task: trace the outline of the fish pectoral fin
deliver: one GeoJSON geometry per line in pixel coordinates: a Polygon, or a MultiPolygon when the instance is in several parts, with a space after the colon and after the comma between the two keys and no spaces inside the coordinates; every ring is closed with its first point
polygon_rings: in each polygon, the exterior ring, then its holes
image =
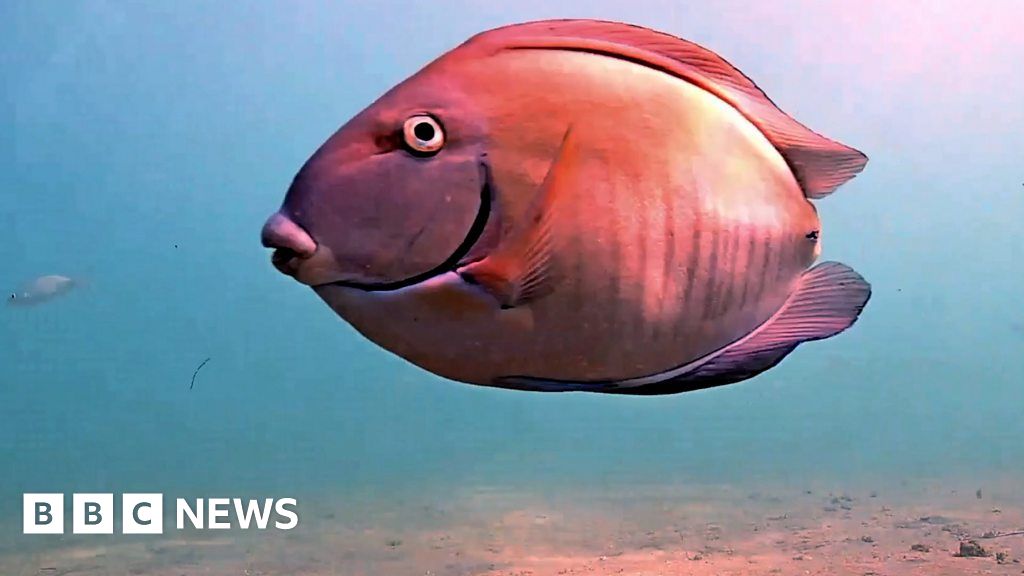
{"type": "Polygon", "coordinates": [[[478,285],[495,297],[504,309],[520,306],[550,294],[561,278],[556,259],[557,245],[554,227],[560,207],[559,199],[567,188],[575,184],[572,179],[579,166],[579,153],[570,127],[567,131],[557,154],[536,196],[517,227],[484,259],[459,269],[459,273],[465,281],[478,285]]]}
{"type": "MultiPolygon", "coordinates": [[[[666,388],[676,392],[699,389],[733,383],[750,378],[776,365],[800,343],[832,337],[852,326],[872,294],[870,285],[852,268],[837,262],[823,262],[803,274],[796,290],[777,313],[746,337],[716,352],[691,370],[675,377],[650,385],[655,388],[666,388]]],[[[652,393],[639,389],[637,393],[652,393]]]]}

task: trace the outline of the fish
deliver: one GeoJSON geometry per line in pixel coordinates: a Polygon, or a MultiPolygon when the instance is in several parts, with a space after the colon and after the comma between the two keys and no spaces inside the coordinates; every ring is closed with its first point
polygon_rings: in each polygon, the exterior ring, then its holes
{"type": "Polygon", "coordinates": [[[70,292],[79,283],[70,277],[59,275],[44,275],[27,282],[14,292],[9,294],[8,303],[12,305],[34,305],[46,302],[70,292]]]}
{"type": "Polygon", "coordinates": [[[399,83],[333,133],[298,170],[279,207],[264,224],[260,237],[278,271],[309,287],[345,322],[378,346],[438,376],[459,382],[529,391],[656,395],[693,391],[747,380],[777,365],[801,343],[833,337],[854,324],[871,296],[871,285],[848,265],[820,261],[822,230],[813,201],[824,198],[861,172],[868,160],[864,153],[815,133],[783,112],[746,76],[714,52],[676,36],[628,24],[593,20],[549,20],[510,25],[477,34],[399,83]]]}

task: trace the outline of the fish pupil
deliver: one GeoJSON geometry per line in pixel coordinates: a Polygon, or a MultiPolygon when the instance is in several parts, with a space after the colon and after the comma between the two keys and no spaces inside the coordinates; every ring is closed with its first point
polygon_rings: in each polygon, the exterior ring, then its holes
{"type": "Polygon", "coordinates": [[[416,138],[422,141],[427,142],[431,141],[435,136],[435,130],[433,126],[426,122],[419,122],[414,128],[414,134],[416,138]]]}

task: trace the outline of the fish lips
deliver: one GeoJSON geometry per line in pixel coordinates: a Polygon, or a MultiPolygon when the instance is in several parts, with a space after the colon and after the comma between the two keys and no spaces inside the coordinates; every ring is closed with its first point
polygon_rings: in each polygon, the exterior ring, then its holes
{"type": "Polygon", "coordinates": [[[490,170],[485,161],[480,161],[482,181],[478,211],[464,238],[457,247],[446,259],[427,271],[398,280],[384,281],[369,281],[364,278],[351,278],[339,277],[335,256],[327,245],[318,244],[309,233],[282,212],[274,213],[264,225],[261,235],[263,246],[274,249],[270,262],[279,271],[314,289],[333,287],[355,289],[368,292],[392,291],[415,285],[451,271],[475,259],[476,254],[490,244],[484,241],[489,235],[485,234],[491,221],[494,202],[493,185],[490,170]]]}
{"type": "Polygon", "coordinates": [[[310,234],[289,217],[280,211],[273,214],[265,223],[261,232],[262,246],[274,249],[271,258],[271,263],[281,273],[294,277],[299,281],[307,284],[315,280],[316,272],[321,267],[316,265],[324,259],[324,252],[316,243],[310,234]]]}

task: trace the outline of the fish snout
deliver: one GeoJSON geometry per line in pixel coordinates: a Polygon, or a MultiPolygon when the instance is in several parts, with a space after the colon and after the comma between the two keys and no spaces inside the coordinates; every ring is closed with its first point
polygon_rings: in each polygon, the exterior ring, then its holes
{"type": "Polygon", "coordinates": [[[316,253],[317,244],[308,233],[288,217],[279,212],[272,215],[263,226],[261,234],[261,240],[264,247],[274,249],[271,259],[272,264],[281,272],[290,276],[296,276],[303,262],[309,259],[316,253]]]}

